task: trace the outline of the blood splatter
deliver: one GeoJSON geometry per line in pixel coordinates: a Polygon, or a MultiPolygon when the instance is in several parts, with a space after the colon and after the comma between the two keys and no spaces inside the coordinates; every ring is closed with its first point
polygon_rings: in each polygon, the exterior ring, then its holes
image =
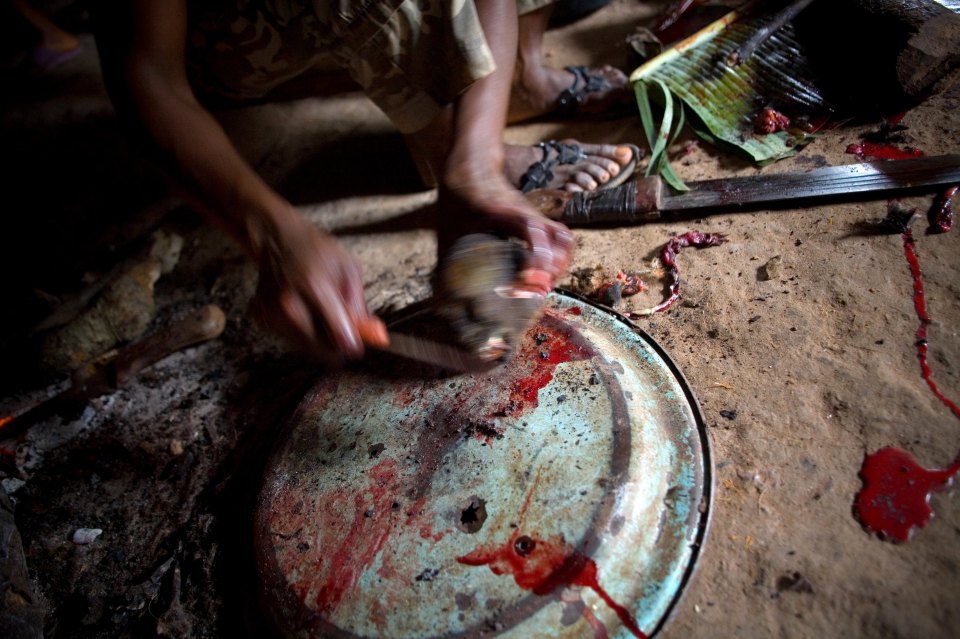
{"type": "Polygon", "coordinates": [[[581,308],[576,306],[572,306],[568,308],[567,308],[565,312],[570,315],[579,316],[583,315],[582,314],[581,308]]]}
{"type": "MultiPolygon", "coordinates": [[[[910,453],[893,447],[887,447],[865,457],[860,473],[864,485],[854,499],[854,512],[865,528],[890,540],[907,541],[915,529],[925,526],[934,514],[928,502],[932,492],[948,486],[960,468],[960,456],[945,470],[928,470],[919,465],[910,453]]],[[[932,322],[927,309],[921,270],[911,229],[908,225],[903,230],[904,251],[913,281],[915,311],[919,320],[915,343],[923,379],[936,397],[960,420],[960,408],[942,393],[933,379],[928,361],[927,326],[932,322]]]]}
{"type": "Polygon", "coordinates": [[[866,456],[860,472],[864,485],[856,497],[854,504],[855,513],[867,528],[889,539],[903,542],[908,541],[915,529],[926,526],[933,514],[929,501],[932,492],[947,487],[960,469],[960,458],[945,470],[928,470],[919,465],[913,456],[907,452],[893,447],[886,447],[866,456]]]}
{"type": "Polygon", "coordinates": [[[790,118],[783,114],[771,108],[763,108],[757,115],[754,120],[754,132],[758,134],[770,134],[786,130],[791,124],[790,118]]]}
{"type": "Polygon", "coordinates": [[[509,407],[502,409],[503,413],[514,415],[528,408],[532,408],[538,405],[539,391],[552,381],[554,369],[561,363],[572,361],[581,361],[592,357],[596,354],[571,326],[560,321],[548,312],[543,318],[538,326],[533,340],[525,340],[516,356],[517,360],[533,363],[533,369],[515,382],[511,389],[509,407]]]}
{"type": "Polygon", "coordinates": [[[935,199],[928,216],[929,220],[928,234],[945,233],[951,230],[955,219],[953,209],[953,199],[958,190],[958,186],[953,186],[944,191],[935,199]]]}
{"type": "MultiPolygon", "coordinates": [[[[578,552],[559,535],[543,538],[523,530],[523,519],[529,507],[536,484],[536,480],[527,494],[519,516],[520,523],[503,545],[488,547],[479,547],[466,555],[456,558],[459,563],[471,566],[487,565],[494,574],[500,576],[510,574],[520,588],[541,596],[550,595],[559,589],[576,586],[590,588],[612,609],[625,627],[637,638],[646,637],[629,611],[614,600],[600,585],[597,565],[592,559],[578,552]]],[[[603,623],[594,617],[593,621],[586,619],[597,635],[596,623],[603,623]]]]}
{"type": "Polygon", "coordinates": [[[628,313],[628,317],[633,318],[645,316],[668,309],[680,298],[680,275],[677,257],[682,248],[690,246],[697,248],[702,248],[721,245],[725,240],[725,235],[712,233],[704,233],[696,231],[691,231],[673,238],[661,248],[661,262],[669,271],[671,279],[669,296],[661,303],[653,307],[639,311],[628,313]]]}
{"type": "Polygon", "coordinates": [[[866,142],[851,144],[846,148],[846,153],[850,154],[854,154],[862,158],[870,158],[894,160],[921,157],[925,155],[923,151],[913,148],[902,149],[890,144],[866,142]]]}
{"type": "Polygon", "coordinates": [[[927,326],[932,322],[927,310],[922,274],[911,229],[907,228],[903,233],[904,249],[913,280],[914,292],[914,307],[920,323],[916,333],[916,344],[923,378],[936,397],[949,408],[956,417],[960,420],[960,408],[943,394],[933,380],[928,361],[928,349],[927,326]]]}
{"type": "Polygon", "coordinates": [[[282,569],[292,566],[309,566],[292,588],[304,600],[312,590],[317,611],[330,614],[356,586],[363,571],[370,566],[385,544],[399,514],[391,506],[400,487],[396,460],[386,458],[368,471],[368,485],[363,489],[346,488],[324,492],[319,499],[313,498],[306,492],[292,488],[277,493],[278,499],[271,514],[270,527],[277,534],[287,538],[297,538],[305,527],[312,527],[318,518],[324,523],[316,528],[324,532],[323,537],[304,545],[293,543],[280,545],[278,560],[282,569]]]}

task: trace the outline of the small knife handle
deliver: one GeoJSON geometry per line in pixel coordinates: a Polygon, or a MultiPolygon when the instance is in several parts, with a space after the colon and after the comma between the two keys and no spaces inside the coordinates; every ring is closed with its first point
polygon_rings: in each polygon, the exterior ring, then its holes
{"type": "Polygon", "coordinates": [[[536,190],[527,195],[528,200],[542,213],[548,217],[572,225],[588,225],[604,223],[637,224],[658,220],[661,216],[660,212],[663,196],[663,181],[658,177],[652,176],[629,182],[614,188],[574,193],[558,190],[536,190]]]}

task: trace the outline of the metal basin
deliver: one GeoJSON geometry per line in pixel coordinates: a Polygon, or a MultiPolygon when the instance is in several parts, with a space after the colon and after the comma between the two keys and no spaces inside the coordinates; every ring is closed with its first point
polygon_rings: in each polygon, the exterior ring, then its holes
{"type": "Polygon", "coordinates": [[[545,316],[527,335],[511,362],[481,375],[453,375],[385,356],[362,368],[321,378],[296,411],[269,462],[257,510],[256,541],[266,605],[281,631],[292,637],[581,637],[650,635],[662,628],[691,574],[706,533],[712,488],[711,465],[702,416],[681,374],[651,338],[618,315],[565,293],[552,293],[545,316]]]}

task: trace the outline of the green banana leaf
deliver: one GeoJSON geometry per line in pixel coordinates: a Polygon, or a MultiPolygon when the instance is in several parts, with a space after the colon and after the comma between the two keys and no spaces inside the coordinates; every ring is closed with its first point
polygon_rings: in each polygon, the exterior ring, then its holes
{"type": "Polygon", "coordinates": [[[630,77],[651,151],[648,174],[659,174],[675,188],[684,188],[666,159],[666,142],[680,130],[684,108],[688,108],[696,117],[690,118],[694,130],[708,142],[725,142],[747,153],[755,162],[763,164],[790,156],[813,139],[813,135],[796,127],[773,133],[759,134],[754,131],[754,123],[763,107],[771,106],[779,111],[798,113],[821,119],[834,110],[818,89],[801,44],[797,42],[789,23],[761,44],[752,55],[739,64],[730,64],[731,57],[769,18],[733,11],[694,35],[667,49],[635,70],[630,77]],[[657,96],[662,107],[662,119],[659,125],[654,121],[651,103],[657,96]]]}

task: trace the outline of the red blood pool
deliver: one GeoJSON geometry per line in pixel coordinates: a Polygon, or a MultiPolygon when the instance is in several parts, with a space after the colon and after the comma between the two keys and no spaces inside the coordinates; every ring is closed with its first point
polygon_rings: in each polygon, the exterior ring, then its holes
{"type": "MultiPolygon", "coordinates": [[[[922,467],[908,452],[888,446],[865,457],[860,473],[864,485],[854,499],[854,512],[866,528],[891,540],[907,541],[915,529],[925,526],[934,514],[928,503],[931,493],[948,485],[960,469],[960,456],[945,470],[929,470],[922,467]]],[[[921,270],[911,229],[907,228],[903,233],[904,250],[913,279],[915,311],[920,322],[916,335],[916,344],[922,377],[936,397],[960,420],[960,408],[942,393],[932,378],[928,360],[927,326],[932,322],[927,309],[921,270]]]]}
{"type": "Polygon", "coordinates": [[[960,459],[944,470],[928,470],[919,465],[912,455],[900,449],[887,447],[867,456],[859,473],[865,484],[854,501],[854,510],[866,528],[889,539],[903,542],[909,539],[914,529],[925,526],[934,514],[928,502],[932,492],[947,487],[960,468],[960,459]]]}
{"type": "Polygon", "coordinates": [[[846,153],[857,155],[862,158],[891,159],[906,159],[920,157],[925,155],[921,150],[913,148],[905,149],[901,149],[890,144],[883,144],[866,142],[856,144],[852,144],[847,147],[846,153]]]}

